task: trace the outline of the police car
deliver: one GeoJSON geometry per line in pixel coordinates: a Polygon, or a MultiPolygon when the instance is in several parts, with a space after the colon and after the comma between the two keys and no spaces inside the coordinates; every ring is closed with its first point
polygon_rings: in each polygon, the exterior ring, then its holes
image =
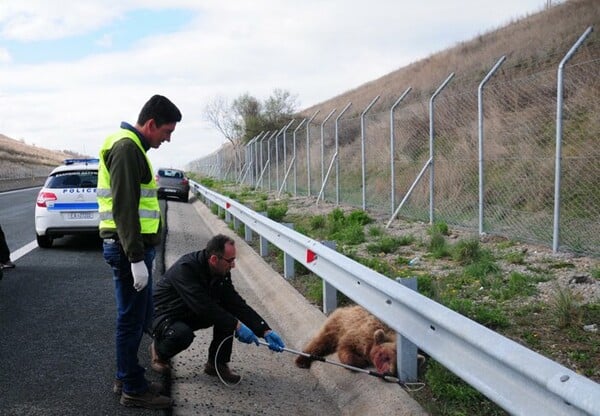
{"type": "Polygon", "coordinates": [[[37,197],[35,211],[35,231],[38,245],[43,248],[51,248],[54,239],[67,235],[83,233],[98,233],[99,220],[98,205],[96,198],[96,190],[98,178],[98,159],[66,159],[63,165],[57,167],[50,173],[37,197]]]}

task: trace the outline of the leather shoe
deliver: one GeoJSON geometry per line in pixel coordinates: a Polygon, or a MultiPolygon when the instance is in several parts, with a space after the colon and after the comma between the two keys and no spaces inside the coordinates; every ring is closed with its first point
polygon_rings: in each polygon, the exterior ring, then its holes
{"type": "Polygon", "coordinates": [[[210,362],[207,362],[204,367],[204,371],[207,375],[214,376],[219,376],[225,381],[229,383],[237,383],[241,380],[241,376],[235,373],[230,370],[227,364],[217,364],[217,367],[215,368],[214,364],[210,362]]]}
{"type": "Polygon", "coordinates": [[[171,369],[169,362],[164,360],[160,359],[156,351],[154,346],[154,342],[152,342],[149,347],[150,354],[151,358],[151,368],[158,373],[166,375],[170,373],[171,369]]]}
{"type": "Polygon", "coordinates": [[[0,264],[2,269],[8,269],[15,268],[16,266],[12,261],[8,260],[8,261],[1,263],[0,264]]]}
{"type": "MultiPolygon", "coordinates": [[[[165,389],[163,384],[159,382],[154,382],[154,381],[148,383],[149,387],[149,391],[153,393],[154,394],[164,394],[166,390],[165,389]]],[[[115,379],[113,385],[113,392],[118,395],[122,394],[123,383],[121,380],[115,379]]]]}
{"type": "Polygon", "coordinates": [[[129,407],[139,407],[149,409],[163,409],[170,408],[174,401],[169,397],[152,393],[149,390],[141,394],[130,394],[123,392],[120,399],[120,404],[129,407]]]}

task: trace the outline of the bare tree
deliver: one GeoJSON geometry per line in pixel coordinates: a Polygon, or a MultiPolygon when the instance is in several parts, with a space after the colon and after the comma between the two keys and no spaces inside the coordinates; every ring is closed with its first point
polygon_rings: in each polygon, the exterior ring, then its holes
{"type": "Polygon", "coordinates": [[[234,108],[232,104],[225,98],[221,96],[218,96],[214,98],[205,106],[203,114],[206,121],[213,125],[234,147],[236,147],[242,134],[242,127],[234,108]]]}

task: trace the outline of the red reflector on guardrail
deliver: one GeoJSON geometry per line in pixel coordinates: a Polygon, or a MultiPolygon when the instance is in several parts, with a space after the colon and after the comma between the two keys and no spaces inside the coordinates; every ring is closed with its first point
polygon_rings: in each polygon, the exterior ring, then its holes
{"type": "Polygon", "coordinates": [[[317,256],[313,251],[307,249],[306,255],[306,259],[307,263],[310,263],[316,260],[317,256]]]}

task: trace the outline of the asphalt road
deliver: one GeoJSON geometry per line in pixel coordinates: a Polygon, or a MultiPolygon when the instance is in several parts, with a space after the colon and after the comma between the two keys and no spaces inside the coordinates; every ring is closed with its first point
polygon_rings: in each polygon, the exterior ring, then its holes
{"type": "MultiPolygon", "coordinates": [[[[115,307],[113,287],[110,269],[103,260],[100,239],[67,237],[55,240],[52,249],[35,249],[16,260],[16,269],[6,270],[0,286],[0,415],[158,415],[169,413],[122,407],[111,390],[115,370],[114,337],[115,307]]],[[[9,247],[13,252],[35,240],[33,217],[34,204],[38,188],[0,194],[0,222],[7,237],[9,247]]],[[[143,365],[148,363],[148,338],[144,337],[139,357],[143,365]]],[[[159,379],[150,370],[146,375],[153,380],[159,379]]]]}
{"type": "MultiPolygon", "coordinates": [[[[198,331],[193,345],[174,359],[173,380],[163,380],[171,389],[176,406],[167,412],[122,407],[112,392],[112,384],[115,370],[114,337],[115,306],[111,273],[102,256],[100,239],[87,237],[66,237],[55,240],[52,249],[41,249],[36,246],[33,219],[34,204],[37,188],[0,194],[0,221],[6,234],[11,251],[18,254],[16,269],[6,270],[0,288],[0,415],[14,416],[27,415],[182,415],[373,415],[388,414],[420,416],[424,414],[399,387],[333,366],[315,365],[311,371],[297,369],[293,364],[294,355],[272,353],[264,347],[247,346],[235,341],[234,368],[244,376],[241,385],[229,387],[202,373],[211,330],[198,331]]],[[[234,282],[240,292],[283,337],[289,347],[299,350],[326,317],[294,290],[246,245],[238,238],[239,261],[235,271],[234,282]]],[[[162,275],[164,268],[184,253],[202,248],[210,236],[217,232],[229,233],[230,229],[194,198],[187,204],[169,201],[163,208],[167,215],[169,231],[164,245],[158,248],[154,279],[162,275]]],[[[143,365],[148,366],[149,337],[144,336],[138,357],[143,365]]],[[[151,380],[161,380],[157,374],[150,370],[145,375],[151,380]]]]}

